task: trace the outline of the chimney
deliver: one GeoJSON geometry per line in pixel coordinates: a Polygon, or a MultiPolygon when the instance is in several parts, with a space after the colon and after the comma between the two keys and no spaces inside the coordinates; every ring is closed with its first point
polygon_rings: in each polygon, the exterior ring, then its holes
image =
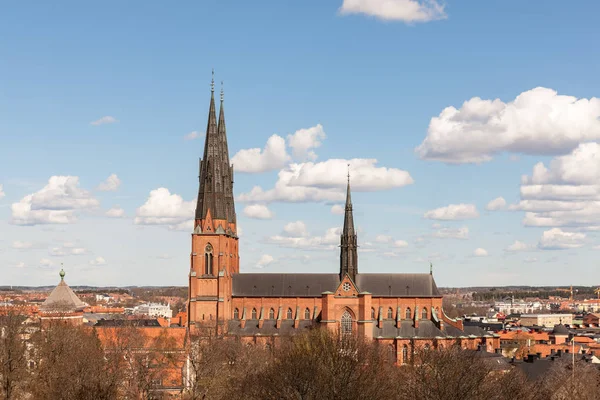
{"type": "Polygon", "coordinates": [[[497,354],[502,354],[502,349],[498,348],[494,350],[494,353],[497,354]]]}

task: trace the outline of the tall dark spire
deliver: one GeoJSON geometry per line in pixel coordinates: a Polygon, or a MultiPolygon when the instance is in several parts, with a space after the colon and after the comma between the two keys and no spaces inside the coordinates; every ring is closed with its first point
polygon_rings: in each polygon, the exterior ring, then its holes
{"type": "Polygon", "coordinates": [[[350,176],[348,171],[347,194],[345,208],[345,213],[343,229],[341,235],[340,271],[340,279],[342,279],[347,273],[354,282],[358,272],[357,245],[357,236],[354,228],[352,204],[351,199],[350,176]]]}
{"type": "Polygon", "coordinates": [[[221,92],[221,106],[219,118],[219,122],[217,123],[214,93],[214,69],[211,84],[211,95],[203,158],[200,161],[199,190],[196,211],[196,220],[205,219],[209,210],[213,220],[224,220],[235,223],[236,219],[233,198],[233,168],[230,164],[227,143],[223,102],[223,92],[221,92]]]}

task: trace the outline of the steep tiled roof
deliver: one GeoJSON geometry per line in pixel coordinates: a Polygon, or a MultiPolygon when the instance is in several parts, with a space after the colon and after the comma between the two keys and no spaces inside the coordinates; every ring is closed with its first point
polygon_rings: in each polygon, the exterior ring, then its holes
{"type": "Polygon", "coordinates": [[[40,307],[42,311],[62,311],[66,312],[81,311],[88,305],[81,301],[63,279],[59,283],[40,307]]]}

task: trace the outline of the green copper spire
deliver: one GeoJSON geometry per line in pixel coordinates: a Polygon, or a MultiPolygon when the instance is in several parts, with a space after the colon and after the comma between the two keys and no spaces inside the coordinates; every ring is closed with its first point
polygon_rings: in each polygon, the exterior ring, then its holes
{"type": "Polygon", "coordinates": [[[64,280],[65,273],[64,269],[61,268],[61,272],[60,270],[59,275],[61,279],[61,281],[64,280]]]}

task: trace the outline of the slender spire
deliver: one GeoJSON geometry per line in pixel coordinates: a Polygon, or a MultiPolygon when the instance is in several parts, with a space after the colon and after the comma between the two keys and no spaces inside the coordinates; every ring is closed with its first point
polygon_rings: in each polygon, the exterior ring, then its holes
{"type": "Polygon", "coordinates": [[[343,279],[344,275],[348,274],[353,281],[356,282],[355,278],[358,272],[357,245],[357,236],[354,228],[352,203],[351,198],[350,175],[349,170],[350,165],[348,165],[348,172],[347,191],[343,229],[341,235],[340,271],[340,279],[343,279]]]}
{"type": "Polygon", "coordinates": [[[230,164],[226,135],[223,102],[223,95],[221,95],[221,106],[218,124],[217,122],[214,94],[214,69],[212,70],[211,93],[203,158],[200,163],[200,181],[196,214],[196,220],[205,219],[209,210],[213,220],[226,220],[230,222],[235,222],[235,213],[233,201],[233,170],[230,164]]]}

